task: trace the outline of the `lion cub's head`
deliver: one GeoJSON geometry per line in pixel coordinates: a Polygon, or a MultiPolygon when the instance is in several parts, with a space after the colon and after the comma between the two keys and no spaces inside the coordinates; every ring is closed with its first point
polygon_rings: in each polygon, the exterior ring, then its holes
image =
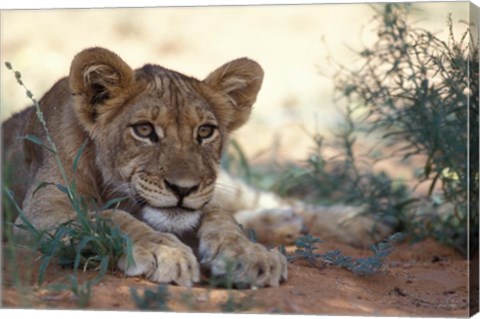
{"type": "Polygon", "coordinates": [[[215,70],[203,81],[198,80],[156,65],[145,65],[142,69],[132,70],[117,54],[102,48],[92,48],[80,52],[72,62],[69,79],[74,101],[73,108],[80,124],[92,139],[95,148],[96,166],[102,173],[104,187],[127,194],[141,207],[141,217],[155,229],[179,233],[195,227],[198,223],[202,208],[212,199],[220,158],[229,133],[244,124],[248,118],[263,80],[263,71],[257,63],[245,58],[232,61],[215,70]]]}

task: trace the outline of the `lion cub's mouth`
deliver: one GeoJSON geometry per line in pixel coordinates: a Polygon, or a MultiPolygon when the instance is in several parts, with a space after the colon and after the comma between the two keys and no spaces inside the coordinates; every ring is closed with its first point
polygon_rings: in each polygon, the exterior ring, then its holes
{"type": "Polygon", "coordinates": [[[199,211],[196,209],[184,206],[172,206],[158,207],[152,206],[147,204],[146,206],[148,206],[154,209],[159,210],[160,210],[174,214],[181,213],[187,213],[199,211]]]}
{"type": "Polygon", "coordinates": [[[205,201],[200,207],[195,208],[187,206],[182,201],[178,201],[176,205],[172,205],[160,206],[154,205],[141,196],[137,195],[133,197],[135,201],[142,211],[146,209],[146,208],[171,214],[190,213],[196,212],[201,210],[211,201],[209,200],[205,201]]]}
{"type": "Polygon", "coordinates": [[[199,224],[202,213],[201,211],[183,207],[176,206],[164,207],[154,207],[146,204],[141,210],[141,219],[157,231],[173,233],[178,235],[195,229],[199,224]]]}

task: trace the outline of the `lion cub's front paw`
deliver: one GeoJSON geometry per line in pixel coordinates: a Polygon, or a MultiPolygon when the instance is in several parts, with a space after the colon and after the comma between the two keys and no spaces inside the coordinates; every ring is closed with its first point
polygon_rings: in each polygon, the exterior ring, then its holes
{"type": "Polygon", "coordinates": [[[132,249],[133,263],[129,264],[126,255],[122,256],[118,263],[118,267],[128,276],[136,276],[143,275],[154,282],[167,283],[173,282],[180,285],[191,287],[193,282],[199,282],[200,276],[199,265],[190,247],[182,243],[178,238],[171,234],[159,233],[156,232],[146,235],[134,241],[132,249]]]}
{"type": "Polygon", "coordinates": [[[230,239],[214,237],[212,238],[207,238],[200,241],[200,253],[202,266],[207,267],[213,276],[226,276],[231,275],[235,284],[259,287],[269,286],[273,287],[277,287],[280,282],[287,279],[287,262],[285,257],[278,251],[274,250],[270,251],[260,244],[253,243],[243,237],[236,237],[230,239]]]}

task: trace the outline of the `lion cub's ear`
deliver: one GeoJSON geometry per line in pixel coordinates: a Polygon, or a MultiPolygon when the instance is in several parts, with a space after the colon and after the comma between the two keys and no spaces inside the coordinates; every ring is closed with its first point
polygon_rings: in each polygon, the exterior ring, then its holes
{"type": "Polygon", "coordinates": [[[116,54],[104,48],[95,47],[81,51],[75,56],[71,64],[69,79],[70,83],[70,88],[75,97],[75,102],[74,109],[81,122],[90,132],[97,123],[104,123],[108,121],[115,115],[117,111],[129,97],[135,82],[133,70],[116,54]]]}
{"type": "Polygon", "coordinates": [[[247,120],[251,112],[252,106],[255,102],[263,80],[263,70],[257,62],[246,58],[241,58],[225,64],[211,73],[203,82],[208,86],[215,91],[225,95],[228,99],[231,105],[225,106],[217,107],[218,116],[225,122],[228,131],[234,130],[244,124],[247,120]]]}

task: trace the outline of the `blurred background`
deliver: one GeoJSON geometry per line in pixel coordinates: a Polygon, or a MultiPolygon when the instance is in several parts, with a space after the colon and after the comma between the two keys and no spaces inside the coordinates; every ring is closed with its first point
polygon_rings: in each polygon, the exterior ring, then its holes
{"type": "MultiPolygon", "coordinates": [[[[374,12],[370,5],[362,4],[306,5],[169,8],[51,10],[1,11],[1,115],[4,120],[12,113],[24,108],[28,103],[23,90],[4,66],[4,61],[10,61],[22,74],[25,82],[39,99],[59,78],[68,75],[70,63],[75,54],[85,48],[93,46],[103,46],[118,53],[134,69],[146,63],[155,63],[201,79],[220,65],[233,59],[244,56],[257,60],[265,69],[265,79],[250,122],[234,136],[251,162],[269,162],[273,158],[289,161],[303,159],[312,145],[311,135],[317,132],[327,134],[341,120],[341,113],[334,107],[332,73],[328,55],[344,65],[352,65],[358,61],[357,53],[375,40],[376,32],[370,22],[374,12]]],[[[443,38],[447,37],[446,19],[451,12],[455,23],[468,19],[468,6],[462,2],[414,3],[409,17],[410,22],[443,38]]]]}

